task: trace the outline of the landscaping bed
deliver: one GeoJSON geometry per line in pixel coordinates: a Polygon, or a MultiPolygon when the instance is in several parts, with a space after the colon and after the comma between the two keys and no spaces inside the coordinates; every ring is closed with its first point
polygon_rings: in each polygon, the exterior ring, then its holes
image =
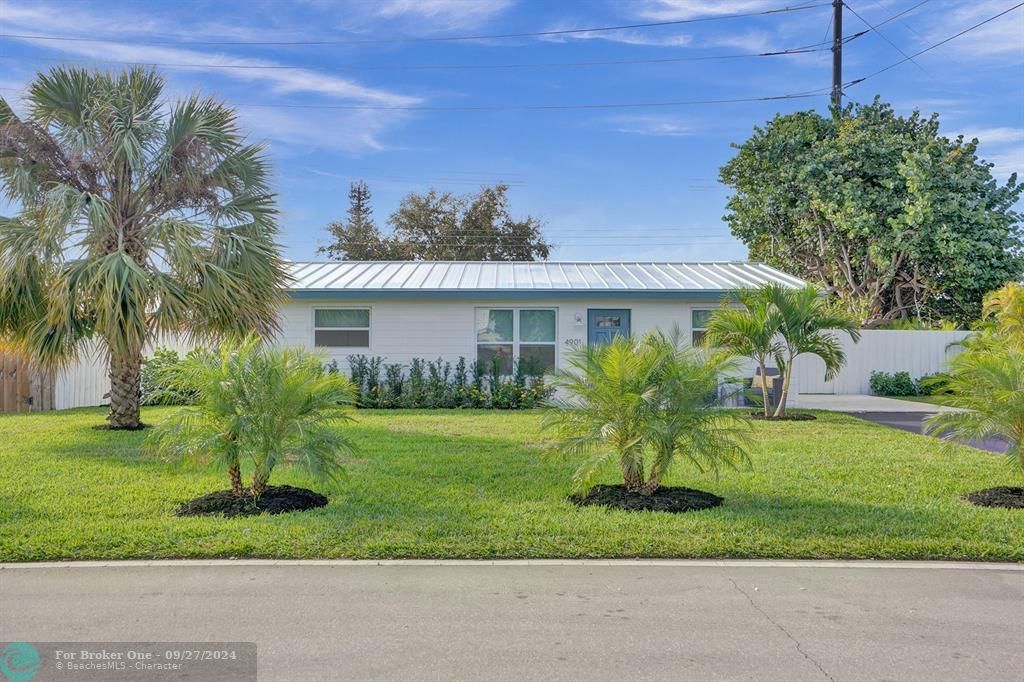
{"type": "MultiPolygon", "coordinates": [[[[105,409],[0,416],[0,561],[248,557],[311,558],[438,558],[677,557],[942,559],[1024,561],[1024,514],[1021,510],[980,507],[963,501],[968,492],[1020,484],[1019,473],[1006,465],[1005,457],[878,426],[844,415],[819,412],[814,422],[753,422],[752,469],[700,475],[681,458],[664,485],[710,491],[724,499],[722,505],[695,513],[637,512],[572,504],[572,477],[581,460],[548,454],[538,412],[442,411],[359,411],[356,423],[343,427],[360,449],[337,488],[332,490],[291,469],[275,470],[270,484],[309,488],[330,498],[328,505],[299,513],[234,517],[178,517],[175,513],[182,502],[226,487],[223,471],[183,464],[172,465],[142,448],[150,432],[96,431],[90,427],[104,423],[105,409]]],[[[144,408],[142,420],[153,425],[178,407],[144,408]]],[[[598,484],[622,483],[614,462],[599,471],[598,484]]]]}
{"type": "Polygon", "coordinates": [[[181,505],[176,512],[178,516],[249,516],[261,514],[276,514],[308,510],[326,506],[328,502],[328,497],[310,490],[287,485],[269,487],[257,498],[248,493],[238,497],[229,490],[222,490],[195,498],[181,505]]]}
{"type": "Polygon", "coordinates": [[[661,487],[649,495],[627,491],[624,485],[597,485],[586,494],[571,495],[570,500],[579,506],[601,506],[609,508],[630,511],[652,511],[678,513],[707,509],[718,506],[724,501],[722,497],[702,491],[683,487],[661,487]]]}

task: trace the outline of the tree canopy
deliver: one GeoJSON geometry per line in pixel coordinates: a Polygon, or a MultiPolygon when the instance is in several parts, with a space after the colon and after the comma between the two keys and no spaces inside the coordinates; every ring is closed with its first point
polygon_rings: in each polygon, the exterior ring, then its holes
{"type": "Polygon", "coordinates": [[[872,104],[853,105],[831,117],[811,111],[777,116],[736,148],[739,152],[720,170],[721,181],[736,190],[728,201],[725,221],[750,250],[751,257],[826,286],[839,304],[869,327],[903,319],[933,320],[950,319],[964,325],[978,318],[985,293],[1021,276],[1024,266],[1021,214],[1013,209],[1024,188],[1013,174],[1003,185],[993,177],[991,164],[977,158],[978,141],[940,136],[938,115],[924,118],[917,111],[906,117],[897,115],[890,106],[876,99],[872,104]]]}
{"type": "Polygon", "coordinates": [[[364,181],[352,183],[349,194],[350,206],[346,221],[327,226],[333,241],[319,250],[332,258],[354,260],[544,260],[549,256],[550,246],[543,237],[541,220],[531,216],[517,220],[512,217],[507,194],[508,186],[503,184],[482,188],[478,193],[460,196],[431,189],[425,194],[409,193],[389,218],[390,234],[383,235],[371,218],[370,191],[364,181]]]}
{"type": "Polygon", "coordinates": [[[95,339],[110,358],[110,425],[121,428],[139,427],[139,378],[144,345],[160,334],[187,332],[203,336],[273,330],[286,276],[277,245],[276,202],[268,187],[269,167],[260,145],[248,142],[239,128],[235,111],[217,100],[195,96],[168,103],[161,75],[139,67],[115,74],[58,66],[29,84],[24,118],[0,98],[0,188],[18,210],[17,216],[0,218],[0,340],[51,366],[73,358],[87,339],[95,339]]]}

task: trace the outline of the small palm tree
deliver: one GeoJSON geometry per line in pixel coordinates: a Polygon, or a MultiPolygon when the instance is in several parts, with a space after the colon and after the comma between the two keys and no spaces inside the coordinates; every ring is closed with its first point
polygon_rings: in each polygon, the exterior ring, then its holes
{"type": "Polygon", "coordinates": [[[735,426],[741,423],[735,413],[715,407],[720,376],[731,365],[719,355],[709,357],[704,351],[684,347],[677,332],[669,335],[653,334],[642,340],[618,336],[608,344],[583,348],[569,354],[569,368],[556,374],[555,382],[561,396],[552,400],[544,421],[545,427],[554,429],[559,437],[556,447],[567,455],[587,457],[574,475],[578,490],[589,490],[601,464],[612,457],[617,461],[627,491],[647,495],[655,492],[674,461],[683,456],[700,470],[715,470],[747,459],[735,426]],[[651,463],[649,470],[644,463],[649,456],[651,463]]]}
{"type": "Polygon", "coordinates": [[[218,101],[192,96],[174,103],[165,100],[163,77],[139,67],[116,74],[58,66],[29,84],[23,119],[0,97],[0,186],[5,197],[21,209],[15,218],[0,218],[0,340],[52,367],[72,360],[90,338],[96,340],[109,359],[111,427],[139,427],[141,362],[145,345],[161,334],[187,332],[203,337],[273,330],[286,274],[275,240],[277,208],[268,186],[269,168],[261,146],[249,143],[238,128],[236,112],[218,101]]]}
{"type": "Polygon", "coordinates": [[[736,356],[751,358],[760,369],[764,417],[770,417],[770,403],[766,378],[768,364],[783,351],[778,335],[782,320],[774,304],[774,297],[761,289],[739,291],[732,300],[725,301],[720,309],[715,311],[708,322],[705,340],[707,346],[722,349],[736,356]],[[738,302],[743,308],[732,307],[738,302]]]}
{"type": "Polygon", "coordinates": [[[1014,456],[1024,474],[1024,348],[1005,344],[989,346],[968,346],[966,351],[951,359],[947,387],[950,393],[939,396],[943,403],[962,411],[939,413],[929,418],[926,425],[929,432],[951,440],[1001,438],[1010,444],[1009,455],[1014,456]]]}
{"type": "Polygon", "coordinates": [[[556,398],[551,401],[551,409],[544,416],[543,427],[553,429],[559,436],[558,448],[569,456],[584,455],[589,457],[576,473],[576,484],[579,489],[589,489],[600,464],[609,457],[617,458],[626,489],[638,493],[644,485],[643,432],[655,391],[651,376],[658,358],[646,350],[636,337],[619,335],[606,344],[585,346],[571,351],[567,358],[568,367],[555,375],[556,398]]]}
{"type": "Polygon", "coordinates": [[[279,463],[298,465],[316,478],[334,481],[343,473],[342,458],[355,450],[351,442],[336,430],[338,424],[351,421],[349,411],[355,400],[355,388],[345,376],[324,372],[320,358],[299,349],[266,347],[254,335],[239,343],[224,343],[217,352],[191,354],[172,369],[171,386],[198,394],[198,404],[181,409],[157,426],[150,443],[161,454],[212,462],[227,470],[233,494],[243,495],[242,464],[247,460],[253,473],[247,492],[258,497],[266,488],[272,471],[279,463]]]}
{"type": "Polygon", "coordinates": [[[759,293],[770,300],[779,317],[778,334],[781,340],[781,349],[775,358],[782,375],[782,388],[777,408],[773,416],[777,418],[784,416],[791,384],[794,360],[802,354],[812,354],[822,359],[825,365],[825,380],[831,380],[836,376],[847,360],[836,332],[845,332],[856,344],[861,336],[857,321],[848,315],[831,311],[817,288],[810,284],[798,290],[775,284],[764,285],[759,293]]]}
{"type": "Polygon", "coordinates": [[[748,423],[736,410],[721,408],[718,394],[721,378],[737,370],[736,361],[720,353],[710,354],[706,350],[693,348],[684,342],[677,329],[669,334],[654,332],[645,341],[648,349],[658,360],[652,379],[655,387],[643,429],[643,437],[653,456],[642,494],[651,494],[659,487],[663,477],[677,459],[683,458],[701,472],[713,471],[717,476],[722,467],[735,468],[750,461],[746,449],[747,439],[743,429],[748,423]]]}

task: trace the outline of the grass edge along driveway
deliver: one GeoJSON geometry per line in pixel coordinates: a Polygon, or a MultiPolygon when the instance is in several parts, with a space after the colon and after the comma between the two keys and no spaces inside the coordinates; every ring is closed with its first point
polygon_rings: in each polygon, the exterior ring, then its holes
{"type": "MultiPolygon", "coordinates": [[[[188,498],[227,487],[223,476],[204,468],[164,463],[141,448],[147,433],[113,433],[90,428],[103,422],[103,409],[0,416],[0,561],[160,558],[597,558],[642,557],[955,559],[1024,561],[1024,512],[978,508],[960,499],[966,492],[998,485],[1020,485],[1019,476],[1002,457],[874,425],[844,415],[820,413],[817,422],[754,423],[753,469],[725,473],[717,480],[680,465],[668,478],[665,485],[686,485],[722,495],[727,501],[717,509],[678,515],[577,508],[566,500],[576,462],[547,452],[537,412],[443,411],[360,411],[350,434],[362,451],[348,466],[348,477],[323,509],[279,516],[237,519],[174,517],[175,506],[188,498]]],[[[271,481],[318,488],[298,474],[281,468],[271,481]]],[[[143,421],[157,422],[172,408],[148,408],[143,421]]],[[[609,465],[600,482],[619,483],[617,469],[609,465]]]]}

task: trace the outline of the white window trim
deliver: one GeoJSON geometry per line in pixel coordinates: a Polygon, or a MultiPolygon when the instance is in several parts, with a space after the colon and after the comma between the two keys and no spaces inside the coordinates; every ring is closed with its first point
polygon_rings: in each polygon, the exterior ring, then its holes
{"type": "Polygon", "coordinates": [[[310,307],[310,326],[311,348],[324,350],[329,353],[350,350],[360,350],[371,352],[373,345],[373,320],[374,314],[373,307],[368,305],[315,305],[310,307]],[[316,310],[367,310],[369,319],[367,327],[318,327],[316,323],[316,310]],[[368,346],[316,346],[316,334],[317,330],[368,331],[368,346]]]}
{"type": "Polygon", "coordinates": [[[718,307],[695,306],[691,306],[689,318],[690,328],[690,343],[693,344],[694,333],[700,331],[706,334],[707,330],[707,327],[695,327],[693,324],[693,312],[708,312],[712,313],[719,309],[718,307]]]}
{"type": "Polygon", "coordinates": [[[552,306],[475,306],[473,320],[473,336],[474,360],[479,361],[479,346],[513,345],[513,363],[520,361],[520,345],[524,344],[528,346],[537,345],[551,345],[554,350],[554,366],[545,376],[549,376],[559,368],[559,352],[558,348],[559,330],[559,308],[552,306]],[[494,310],[513,310],[513,339],[509,341],[480,342],[477,337],[477,313],[481,310],[489,311],[494,310]],[[520,341],[520,312],[524,310],[541,310],[554,312],[555,320],[554,340],[552,342],[520,341]]]}

